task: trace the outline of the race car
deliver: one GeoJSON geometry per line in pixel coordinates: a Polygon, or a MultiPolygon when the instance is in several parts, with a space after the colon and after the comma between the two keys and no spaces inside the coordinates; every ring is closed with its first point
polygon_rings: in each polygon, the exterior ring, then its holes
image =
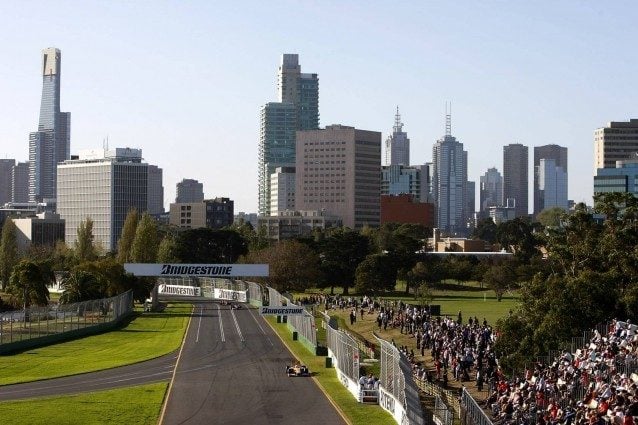
{"type": "Polygon", "coordinates": [[[233,303],[231,305],[231,309],[236,310],[240,309],[242,308],[241,304],[233,303]]]}
{"type": "Polygon", "coordinates": [[[310,376],[310,373],[307,367],[307,366],[298,363],[292,366],[286,366],[286,372],[288,376],[288,377],[309,376],[310,376]]]}

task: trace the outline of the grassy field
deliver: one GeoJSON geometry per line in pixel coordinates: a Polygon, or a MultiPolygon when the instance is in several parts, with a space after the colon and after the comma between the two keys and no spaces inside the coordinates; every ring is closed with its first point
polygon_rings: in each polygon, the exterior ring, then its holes
{"type": "Polygon", "coordinates": [[[138,313],[128,325],[114,331],[49,346],[38,348],[12,355],[0,356],[0,385],[33,381],[106,369],[134,363],[158,357],[178,349],[182,341],[192,306],[188,303],[175,303],[170,305],[161,313],[138,313]]]}
{"type": "Polygon", "coordinates": [[[315,378],[323,389],[338,406],[348,420],[351,425],[383,425],[394,422],[391,415],[378,406],[360,404],[354,397],[340,382],[333,367],[329,369],[325,367],[325,357],[316,356],[312,354],[303,346],[301,342],[292,340],[291,332],[285,324],[278,324],[274,318],[269,318],[268,321],[295,356],[308,366],[315,378]]]}
{"type": "Polygon", "coordinates": [[[76,395],[43,398],[12,402],[0,402],[0,417],[3,423],[9,423],[13,425],[41,425],[62,424],[71,425],[124,424],[157,424],[164,396],[168,383],[156,383],[147,385],[76,395]]]}

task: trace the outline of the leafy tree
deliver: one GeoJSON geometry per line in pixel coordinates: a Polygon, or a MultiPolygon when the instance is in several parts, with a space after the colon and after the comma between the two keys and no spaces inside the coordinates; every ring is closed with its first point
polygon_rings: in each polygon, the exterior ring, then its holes
{"type": "Polygon", "coordinates": [[[488,217],[480,220],[475,228],[472,233],[472,238],[477,239],[483,240],[492,244],[497,241],[497,227],[492,218],[488,217]]]}
{"type": "Polygon", "coordinates": [[[64,304],[72,303],[102,298],[102,284],[98,275],[96,275],[87,271],[79,270],[73,270],[68,275],[63,278],[61,285],[63,292],[60,298],[60,302],[64,304]]]}
{"type": "Polygon", "coordinates": [[[497,228],[497,239],[501,246],[514,253],[517,258],[524,262],[529,262],[532,258],[541,255],[537,247],[539,243],[534,225],[526,218],[518,217],[513,220],[507,221],[500,224],[497,228]]]}
{"type": "Polygon", "coordinates": [[[358,232],[347,228],[339,228],[327,235],[317,243],[317,250],[319,254],[320,262],[321,279],[319,283],[321,287],[330,287],[333,294],[335,286],[343,286],[343,294],[348,294],[348,289],[354,286],[355,282],[355,275],[357,267],[366,257],[370,251],[370,244],[369,239],[358,232]]]}
{"type": "Polygon", "coordinates": [[[357,268],[356,273],[355,288],[358,293],[370,293],[374,294],[383,291],[393,290],[396,284],[397,270],[395,266],[396,262],[390,255],[384,254],[370,254],[357,268]]]}
{"type": "Polygon", "coordinates": [[[251,251],[257,251],[268,247],[270,243],[266,235],[266,230],[265,226],[260,226],[256,231],[249,222],[240,221],[231,225],[231,229],[237,231],[248,243],[248,249],[251,251]]]}
{"type": "Polygon", "coordinates": [[[148,213],[144,213],[141,218],[137,227],[134,238],[131,245],[130,256],[131,261],[138,263],[154,263],[157,258],[158,247],[159,241],[157,223],[148,213]]]}
{"type": "Polygon", "coordinates": [[[81,222],[77,230],[77,239],[75,242],[75,251],[77,258],[81,261],[90,261],[97,258],[97,251],[94,243],[93,226],[93,221],[89,216],[83,221],[81,222]]]}
{"type": "Polygon", "coordinates": [[[537,214],[536,219],[543,227],[557,227],[561,225],[561,221],[567,213],[563,208],[557,207],[551,207],[543,210],[537,214]]]}
{"type": "Polygon", "coordinates": [[[179,233],[176,239],[174,254],[178,261],[184,263],[235,263],[239,257],[246,254],[248,250],[248,243],[237,231],[230,229],[224,229],[216,230],[208,228],[198,228],[196,229],[188,229],[179,233]]]}
{"type": "Polygon", "coordinates": [[[96,277],[99,284],[99,289],[102,297],[109,297],[117,295],[131,289],[135,289],[137,282],[136,278],[131,275],[127,275],[122,264],[114,258],[106,257],[90,262],[84,262],[74,267],[71,272],[85,272],[96,277]]]}
{"type": "Polygon", "coordinates": [[[53,282],[54,277],[49,264],[46,262],[36,262],[28,260],[21,260],[13,269],[7,290],[15,304],[27,307],[34,305],[47,305],[49,298],[49,292],[47,286],[53,282]]]}
{"type": "Polygon", "coordinates": [[[516,277],[514,271],[509,263],[505,261],[505,263],[493,265],[492,267],[488,268],[483,276],[483,283],[494,291],[499,302],[501,301],[504,293],[511,288],[515,281],[516,277]]]}
{"type": "Polygon", "coordinates": [[[302,291],[314,285],[319,274],[318,265],[318,256],[306,245],[294,240],[284,240],[260,251],[252,252],[245,258],[246,262],[253,263],[269,264],[269,277],[257,279],[267,284],[281,292],[293,291],[302,291]]]}
{"type": "Polygon", "coordinates": [[[139,220],[139,215],[137,209],[131,208],[127,214],[124,224],[121,237],[118,242],[117,260],[122,263],[125,263],[131,261],[131,249],[134,241],[139,220]]]}
{"type": "Polygon", "coordinates": [[[157,261],[161,263],[170,263],[177,262],[177,258],[174,253],[176,245],[175,238],[170,235],[166,235],[161,241],[158,248],[157,261]]]}
{"type": "Polygon", "coordinates": [[[4,291],[8,285],[11,274],[14,267],[19,261],[19,255],[16,236],[16,227],[14,222],[9,218],[5,219],[0,238],[0,278],[2,285],[2,290],[4,291]]]}

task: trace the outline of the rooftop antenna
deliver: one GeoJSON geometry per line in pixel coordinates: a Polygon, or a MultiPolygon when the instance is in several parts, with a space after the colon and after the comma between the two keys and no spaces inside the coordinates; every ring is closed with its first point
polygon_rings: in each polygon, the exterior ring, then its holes
{"type": "Polygon", "coordinates": [[[401,117],[399,112],[399,108],[397,104],[397,107],[395,117],[394,127],[393,129],[395,133],[398,133],[402,131],[402,127],[403,125],[401,121],[401,117]]]}
{"type": "Polygon", "coordinates": [[[445,119],[446,117],[445,128],[445,135],[447,136],[451,136],[451,102],[446,102],[446,112],[445,119]]]}
{"type": "Polygon", "coordinates": [[[110,149],[109,148],[109,137],[107,133],[106,142],[106,150],[110,149]]]}

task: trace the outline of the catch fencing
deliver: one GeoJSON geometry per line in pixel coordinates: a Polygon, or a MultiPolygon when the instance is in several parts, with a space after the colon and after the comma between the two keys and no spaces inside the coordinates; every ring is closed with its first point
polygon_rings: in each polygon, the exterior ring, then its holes
{"type": "Polygon", "coordinates": [[[436,406],[437,412],[433,412],[435,416],[441,418],[450,418],[459,417],[461,413],[461,409],[458,396],[458,392],[451,391],[425,379],[415,378],[415,383],[420,390],[426,395],[435,397],[436,406]],[[444,409],[448,412],[443,412],[444,409]]]}
{"type": "Polygon", "coordinates": [[[454,413],[446,404],[441,397],[437,395],[435,398],[435,405],[433,413],[434,420],[432,421],[437,425],[453,425],[454,419],[454,413]]]}
{"type": "Polygon", "coordinates": [[[356,340],[347,333],[332,327],[329,321],[326,324],[326,337],[328,349],[332,352],[332,356],[335,361],[335,366],[339,368],[348,377],[356,382],[359,382],[359,369],[361,354],[356,340]]]}
{"type": "Polygon", "coordinates": [[[24,310],[6,312],[0,314],[0,353],[4,353],[50,343],[69,338],[100,331],[116,324],[133,312],[133,294],[131,290],[127,292],[114,297],[69,304],[54,304],[43,307],[31,307],[24,310]]]}
{"type": "Polygon", "coordinates": [[[473,398],[468,391],[464,388],[461,395],[460,406],[461,404],[461,424],[466,425],[493,425],[492,421],[487,414],[478,404],[473,398]]]}
{"type": "Polygon", "coordinates": [[[409,360],[392,344],[382,339],[375,335],[380,344],[380,364],[381,368],[380,379],[380,404],[383,408],[391,413],[397,422],[401,424],[418,425],[424,425],[425,421],[420,401],[418,390],[413,378],[412,369],[409,360]]]}
{"type": "Polygon", "coordinates": [[[272,307],[286,306],[304,308],[304,315],[291,315],[286,317],[288,327],[297,332],[297,335],[299,339],[313,355],[316,352],[317,342],[315,320],[314,316],[306,310],[303,305],[298,306],[289,299],[280,294],[278,291],[271,287],[267,287],[268,292],[269,304],[272,307]]]}

